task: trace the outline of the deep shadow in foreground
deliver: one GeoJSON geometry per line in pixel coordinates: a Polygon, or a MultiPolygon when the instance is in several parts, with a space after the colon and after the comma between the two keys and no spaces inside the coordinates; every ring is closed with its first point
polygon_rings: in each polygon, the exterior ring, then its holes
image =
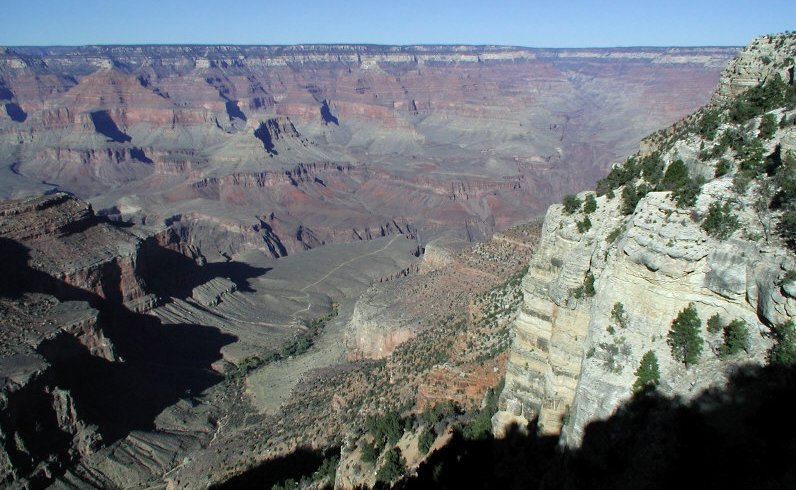
{"type": "Polygon", "coordinates": [[[225,483],[212,488],[219,490],[246,489],[270,489],[275,485],[290,479],[298,481],[302,478],[313,474],[322,464],[325,458],[333,454],[340,454],[337,447],[324,452],[303,447],[285,456],[267,461],[243,474],[233,478],[225,483]]]}
{"type": "MultiPolygon", "coordinates": [[[[638,395],[627,402],[610,418],[590,424],[585,430],[582,446],[577,449],[561,449],[557,437],[537,436],[534,425],[524,432],[513,426],[504,439],[466,440],[457,433],[450,444],[429,456],[415,474],[398,483],[395,488],[410,489],[439,488],[443,489],[546,488],[586,489],[733,488],[796,489],[796,369],[773,366],[762,367],[749,365],[737,368],[726,388],[706,391],[688,403],[650,391],[638,395]]],[[[252,488],[252,483],[264,488],[289,477],[298,480],[305,472],[286,473],[283,461],[290,461],[292,467],[299,468],[301,458],[308,458],[307,465],[317,464],[318,454],[301,450],[288,457],[268,462],[229,482],[221,488],[252,488]]]]}
{"type": "Polygon", "coordinates": [[[580,449],[563,450],[558,447],[556,438],[535,436],[533,427],[526,436],[515,428],[503,440],[467,441],[458,437],[448,446],[432,455],[419,469],[417,476],[401,484],[400,488],[607,488],[796,488],[796,377],[794,368],[743,366],[734,373],[726,389],[706,391],[688,404],[652,391],[638,395],[626,403],[609,419],[592,423],[586,428],[580,449]]]}
{"type": "Polygon", "coordinates": [[[60,389],[68,393],[81,422],[95,426],[105,446],[122,438],[134,430],[154,430],[156,417],[165,409],[183,398],[191,398],[223,380],[223,376],[212,369],[212,364],[221,358],[221,348],[237,339],[214,327],[184,324],[164,325],[155,317],[130,311],[113,294],[104,298],[92,292],[75,287],[29,266],[30,254],[27,246],[0,236],[0,276],[8,279],[0,282],[0,301],[25,301],[25,294],[40,293],[51,295],[61,301],[85,301],[99,311],[98,326],[112,344],[116,360],[109,360],[95,355],[74,335],[62,332],[39,343],[36,350],[51,366],[27,385],[8,395],[6,407],[0,415],[0,431],[13,437],[13,443],[5,440],[5,449],[17,474],[29,478],[30,488],[44,487],[80,458],[73,448],[72,435],[57,418],[52,393],[60,389]],[[46,460],[51,463],[47,472],[36,471],[37,464],[46,460]]]}

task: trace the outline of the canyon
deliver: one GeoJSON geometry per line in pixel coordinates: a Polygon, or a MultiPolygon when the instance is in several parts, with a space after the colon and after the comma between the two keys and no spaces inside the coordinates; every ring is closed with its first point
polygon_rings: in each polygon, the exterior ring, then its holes
{"type": "Polygon", "coordinates": [[[532,49],[492,46],[303,46],[92,46],[69,48],[3,48],[0,52],[0,127],[1,197],[17,197],[58,188],[89,200],[99,214],[126,222],[170,225],[211,260],[265,247],[276,257],[322,245],[399,233],[420,234],[423,243],[445,234],[472,241],[532,218],[564,194],[586,187],[606,172],[610,163],[631,153],[644,135],[674,122],[705,102],[725,63],[738,51],[733,48],[532,49]]]}
{"type": "MultiPolygon", "coordinates": [[[[728,48],[535,49],[493,46],[112,46],[0,48],[0,197],[0,208],[2,342],[0,482],[18,488],[233,488],[277,485],[303,477],[302,488],[377,486],[394,448],[406,457],[401,485],[423,487],[423,478],[451,478],[434,456],[492,432],[510,442],[532,433],[567,452],[592,447],[594,423],[609,421],[635,400],[633,371],[647,351],[660,361],[659,395],[694,401],[726,385],[747,365],[763,365],[774,343],[772,329],[794,317],[793,253],[770,226],[783,212],[764,213],[755,200],[766,177],[757,176],[746,194],[735,190],[743,159],[740,148],[709,156],[717,141],[698,132],[706,110],[722,113],[717,133],[743,133],[745,142],[761,131],[762,113],[735,123],[728,118],[738,97],[777,76],[793,87],[793,36],[763,37],[743,50],[728,48]],[[632,184],[650,186],[628,214],[622,185],[576,195],[580,201],[596,200],[592,211],[551,204],[654,154],[661,158],[663,174],[677,159],[704,182],[693,205],[682,207],[639,170],[632,184]],[[666,334],[675,316],[690,303],[701,318],[741,319],[750,329],[744,353],[723,358],[721,333],[708,333],[704,358],[697,366],[684,366],[671,356],[666,334]],[[714,204],[730,197],[743,228],[722,241],[699,225],[714,204]],[[376,421],[397,417],[399,433],[381,448],[376,421]],[[715,177],[722,158],[735,162],[724,177],[715,177]],[[419,449],[430,433],[429,454],[419,449]]],[[[795,148],[791,106],[771,108],[778,125],[761,146],[774,172],[795,148]]]]}

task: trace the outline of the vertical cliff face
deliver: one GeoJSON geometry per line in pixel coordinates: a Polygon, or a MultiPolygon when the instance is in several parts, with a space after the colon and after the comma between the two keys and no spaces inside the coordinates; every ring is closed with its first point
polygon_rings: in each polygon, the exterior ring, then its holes
{"type": "MultiPolygon", "coordinates": [[[[499,435],[513,422],[523,427],[536,420],[542,433],[559,434],[565,444],[579,446],[589,422],[607,417],[632,396],[638,366],[647,352],[656,354],[660,375],[659,389],[663,394],[691,399],[709,387],[723,385],[734,368],[745,363],[765,363],[772,340],[771,328],[796,317],[796,302],[789,272],[796,270],[796,258],[787,244],[794,237],[779,234],[777,226],[787,208],[771,197],[786,191],[778,187],[791,171],[796,150],[796,128],[791,121],[796,115],[796,90],[791,79],[785,78],[793,69],[794,36],[771,36],[754,41],[725,72],[710,106],[720,120],[710,129],[704,110],[645,141],[644,152],[616,167],[598,187],[595,212],[582,205],[553,205],[547,212],[541,241],[523,283],[524,300],[514,326],[514,338],[507,367],[506,384],[492,425],[499,435]],[[667,337],[674,319],[691,304],[699,316],[702,356],[690,366],[674,359],[667,337]],[[761,105],[743,117],[737,106],[744,88],[761,85],[781,91],[768,106],[761,105]],[[747,342],[742,351],[728,356],[722,329],[735,319],[746,324],[747,342]],[[725,202],[738,223],[721,234],[710,228],[708,221],[725,202]],[[667,193],[667,180],[681,162],[690,176],[667,193]],[[682,198],[683,189],[691,184],[698,189],[693,200],[682,198]],[[722,327],[708,330],[705,322],[717,314],[722,327]],[[740,142],[722,147],[722,142],[737,134],[740,142]],[[779,73],[784,84],[765,85],[779,73]],[[764,131],[765,119],[775,120],[774,126],[764,131]],[[750,157],[750,146],[758,148],[756,156],[750,157]]],[[[582,202],[593,192],[578,195],[582,202]]]]}

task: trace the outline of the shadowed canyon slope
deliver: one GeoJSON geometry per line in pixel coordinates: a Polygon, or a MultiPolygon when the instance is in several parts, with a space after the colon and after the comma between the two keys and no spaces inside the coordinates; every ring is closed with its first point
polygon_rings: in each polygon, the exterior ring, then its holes
{"type": "Polygon", "coordinates": [[[3,48],[0,52],[0,192],[5,198],[56,187],[90,199],[99,213],[150,224],[167,223],[210,258],[262,247],[276,257],[331,242],[350,241],[397,233],[420,233],[423,240],[449,231],[464,239],[477,239],[537,214],[561,195],[592,184],[613,161],[630,153],[645,134],[671,123],[705,102],[725,63],[738,51],[732,48],[642,48],[567,50],[458,46],[325,46],[122,46],[59,48],[3,48]]]}

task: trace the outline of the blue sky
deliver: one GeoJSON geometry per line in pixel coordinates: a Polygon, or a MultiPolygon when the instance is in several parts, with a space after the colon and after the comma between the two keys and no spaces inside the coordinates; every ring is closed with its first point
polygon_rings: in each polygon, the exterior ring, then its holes
{"type": "Polygon", "coordinates": [[[364,0],[339,1],[305,0],[257,1],[249,0],[0,0],[3,22],[0,31],[0,45],[161,44],[295,44],[299,43],[450,44],[499,44],[538,47],[745,45],[758,35],[796,29],[796,1],[763,0],[755,1],[675,0],[656,2],[632,1],[500,0],[475,2],[466,0],[364,0]]]}

